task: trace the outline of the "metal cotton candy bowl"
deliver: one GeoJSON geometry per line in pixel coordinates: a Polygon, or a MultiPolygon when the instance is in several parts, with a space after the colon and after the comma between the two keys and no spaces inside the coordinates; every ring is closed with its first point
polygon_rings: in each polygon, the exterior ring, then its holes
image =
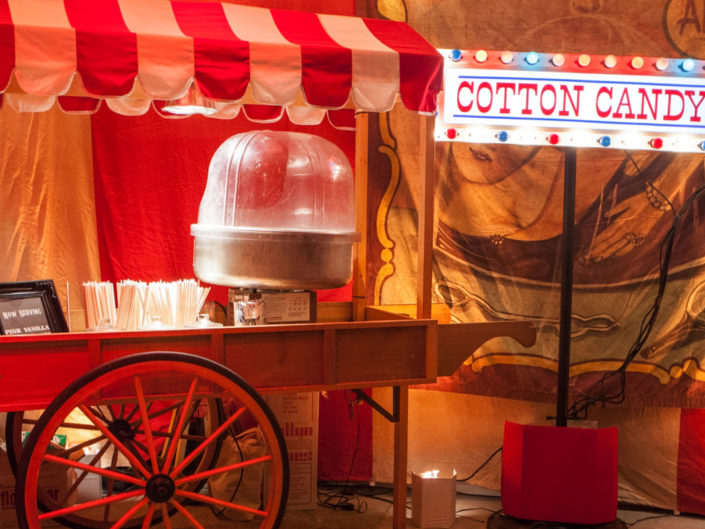
{"type": "Polygon", "coordinates": [[[323,138],[296,132],[254,131],[235,135],[224,142],[215,153],[210,163],[207,185],[200,205],[198,223],[192,225],[191,232],[195,239],[194,268],[196,276],[204,282],[234,287],[284,290],[333,288],[345,285],[352,276],[352,248],[359,235],[355,230],[353,174],[348,160],[340,149],[323,138]]]}

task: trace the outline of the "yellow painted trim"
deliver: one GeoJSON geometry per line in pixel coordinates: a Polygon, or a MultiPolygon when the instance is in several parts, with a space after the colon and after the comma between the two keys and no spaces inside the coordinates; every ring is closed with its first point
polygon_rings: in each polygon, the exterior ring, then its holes
{"type": "Polygon", "coordinates": [[[407,18],[406,7],[404,2],[400,0],[377,0],[376,5],[377,12],[382,16],[390,20],[393,20],[406,22],[407,18]]]}
{"type": "MultiPolygon", "coordinates": [[[[627,372],[648,374],[657,378],[660,383],[664,385],[675,379],[681,378],[684,374],[697,381],[705,381],[705,371],[700,366],[697,360],[693,358],[688,358],[680,365],[674,365],[668,370],[656,364],[640,362],[633,362],[627,367],[627,372]]],[[[475,373],[479,373],[485,367],[497,365],[528,366],[542,368],[550,371],[557,372],[557,361],[534,355],[514,354],[489,354],[478,357],[472,357],[465,361],[465,365],[469,365],[475,373]]],[[[599,361],[582,363],[571,366],[570,377],[597,371],[611,371],[617,369],[623,362],[615,360],[607,361],[599,361]]]]}
{"type": "Polygon", "coordinates": [[[491,354],[478,357],[471,357],[463,363],[466,365],[471,365],[473,371],[478,373],[484,368],[489,366],[502,364],[507,365],[517,365],[537,367],[557,372],[557,365],[555,361],[542,357],[533,355],[511,354],[491,354]]]}
{"type": "Polygon", "coordinates": [[[397,153],[391,148],[387,144],[379,146],[378,150],[389,158],[391,163],[390,180],[388,185],[380,201],[380,205],[376,217],[376,231],[378,239],[384,248],[391,249],[394,245],[393,241],[389,238],[386,228],[387,215],[395,192],[399,184],[401,171],[400,166],[400,162],[397,153]]]}
{"type": "Polygon", "coordinates": [[[384,263],[376,274],[373,296],[374,304],[379,305],[381,301],[381,291],[384,281],[394,273],[394,267],[392,263],[394,255],[393,249],[394,243],[389,237],[386,227],[387,218],[393,197],[399,184],[401,176],[401,164],[396,149],[396,141],[391,132],[388,113],[380,113],[379,118],[379,130],[383,143],[378,147],[378,151],[388,157],[390,161],[390,166],[389,182],[380,201],[376,216],[376,236],[383,248],[379,256],[384,263]]]}
{"type": "Polygon", "coordinates": [[[705,381],[705,371],[701,368],[697,359],[691,358],[684,359],[683,366],[672,366],[670,370],[670,376],[675,379],[682,377],[684,373],[691,378],[698,381],[705,381]]]}
{"type": "MultiPolygon", "coordinates": [[[[667,370],[657,364],[638,362],[632,362],[627,368],[626,372],[641,373],[651,375],[657,378],[661,384],[667,384],[672,379],[667,370]]],[[[570,376],[574,376],[591,372],[600,371],[610,371],[618,369],[622,365],[622,361],[615,360],[607,361],[600,361],[582,363],[572,366],[570,370],[570,376]]]]}

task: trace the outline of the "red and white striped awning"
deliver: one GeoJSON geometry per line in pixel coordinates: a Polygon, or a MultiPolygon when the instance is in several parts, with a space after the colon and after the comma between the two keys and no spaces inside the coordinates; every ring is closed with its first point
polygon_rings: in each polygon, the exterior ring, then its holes
{"type": "Polygon", "coordinates": [[[375,112],[390,110],[399,95],[406,108],[423,113],[433,113],[441,86],[443,57],[406,23],[253,7],[226,3],[155,0],[0,0],[0,87],[6,104],[19,111],[47,111],[57,100],[64,110],[92,112],[103,99],[116,112],[135,116],[185,94],[193,84],[217,105],[219,117],[234,117],[244,104],[266,105],[264,109],[250,110],[253,118],[271,119],[285,107],[296,122],[308,122],[321,118],[327,109],[352,108],[375,112]]]}

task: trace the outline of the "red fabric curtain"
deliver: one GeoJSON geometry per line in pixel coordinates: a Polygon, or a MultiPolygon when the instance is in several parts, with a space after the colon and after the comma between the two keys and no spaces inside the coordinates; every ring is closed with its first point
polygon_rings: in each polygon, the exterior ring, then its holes
{"type": "MultiPolygon", "coordinates": [[[[193,240],[190,234],[190,225],[197,222],[199,204],[205,187],[210,159],[220,144],[236,133],[257,129],[286,130],[317,134],[333,142],[345,152],[352,164],[354,160],[354,132],[337,130],[325,122],[317,127],[295,126],[285,119],[264,125],[251,122],[242,117],[232,120],[217,120],[196,116],[184,119],[165,119],[152,112],[136,117],[121,116],[103,108],[92,117],[92,131],[95,186],[101,269],[103,280],[118,281],[125,279],[166,280],[193,277],[193,240]]],[[[344,288],[319,292],[319,301],[350,300],[350,284],[344,288]]],[[[220,289],[216,300],[226,302],[225,289],[220,289]]]]}

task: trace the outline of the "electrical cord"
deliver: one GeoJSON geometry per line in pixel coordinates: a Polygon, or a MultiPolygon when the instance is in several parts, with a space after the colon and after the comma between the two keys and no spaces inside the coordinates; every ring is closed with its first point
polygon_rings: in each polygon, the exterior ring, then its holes
{"type": "Polygon", "coordinates": [[[641,522],[652,519],[655,519],[667,517],[672,517],[673,515],[669,513],[663,513],[665,514],[654,515],[638,519],[632,522],[626,523],[628,522],[624,522],[626,526],[631,527],[635,526],[641,522]]]}
{"type": "Polygon", "coordinates": [[[478,467],[467,477],[462,479],[455,480],[459,482],[464,482],[468,481],[474,477],[478,473],[499,453],[504,449],[501,445],[478,467]]]}
{"type": "MultiPolygon", "coordinates": [[[[681,220],[692,204],[705,190],[705,186],[700,187],[690,195],[678,212],[666,195],[649,183],[650,187],[667,205],[673,216],[671,225],[660,245],[659,254],[659,270],[658,289],[653,303],[643,317],[636,339],[626,355],[622,363],[617,369],[607,372],[570,406],[566,414],[569,419],[586,419],[588,409],[597,404],[619,404],[623,402],[625,397],[626,377],[626,369],[642,349],[654,327],[665,291],[668,277],[668,272],[677,229],[681,220]],[[609,386],[614,384],[616,378],[618,387],[612,391],[609,386]]],[[[638,175],[643,176],[636,162],[629,152],[625,151],[627,156],[635,167],[638,175]]]]}
{"type": "Polygon", "coordinates": [[[367,502],[359,498],[359,496],[351,485],[350,481],[354,468],[356,457],[359,449],[360,439],[360,420],[357,406],[361,403],[353,392],[354,398],[352,399],[348,398],[348,404],[351,410],[351,416],[355,422],[356,436],[355,445],[351,459],[350,467],[343,486],[339,489],[330,491],[318,490],[318,504],[323,507],[351,511],[355,511],[359,513],[363,513],[367,511],[367,502]]]}
{"type": "Polygon", "coordinates": [[[474,507],[472,508],[465,508],[456,510],[456,518],[461,518],[473,521],[484,524],[488,520],[484,519],[479,519],[468,516],[463,516],[459,513],[470,511],[485,511],[490,513],[490,515],[494,515],[499,511],[482,507],[474,507]]]}
{"type": "Polygon", "coordinates": [[[318,490],[318,505],[336,510],[353,511],[360,513],[366,512],[367,508],[367,502],[359,498],[359,495],[350,489],[340,488],[328,491],[320,488],[318,490]]]}

